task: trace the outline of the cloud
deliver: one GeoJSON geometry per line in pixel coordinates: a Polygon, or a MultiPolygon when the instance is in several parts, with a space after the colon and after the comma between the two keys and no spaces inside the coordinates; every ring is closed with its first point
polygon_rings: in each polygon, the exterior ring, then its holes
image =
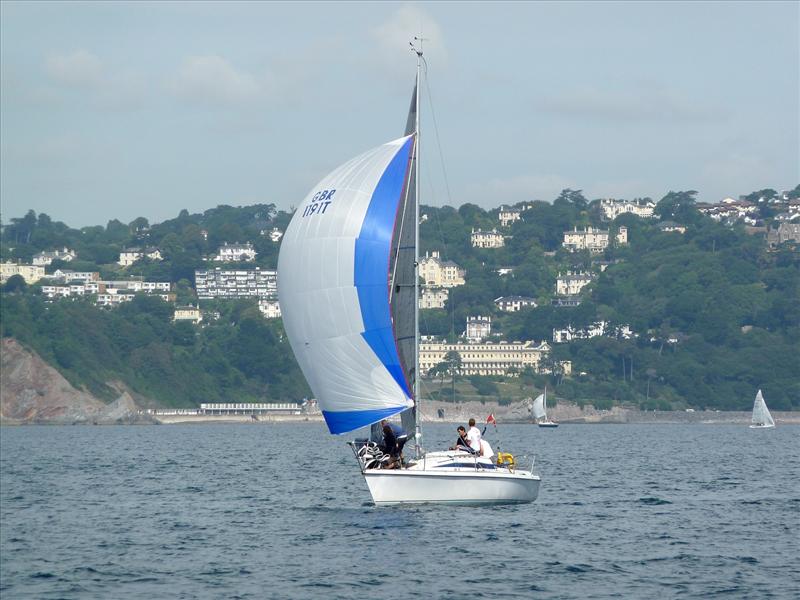
{"type": "Polygon", "coordinates": [[[57,83],[75,87],[97,87],[103,82],[103,64],[97,56],[85,50],[78,50],[68,54],[52,54],[46,57],[45,64],[45,71],[50,78],[57,83]]]}
{"type": "Polygon", "coordinates": [[[580,189],[579,185],[575,182],[557,174],[534,174],[530,175],[519,175],[506,178],[497,178],[467,186],[463,196],[458,203],[469,202],[485,207],[495,207],[501,204],[514,204],[521,201],[540,200],[553,201],[565,188],[580,189]]]}
{"type": "Polygon", "coordinates": [[[392,14],[388,20],[372,29],[369,34],[376,44],[376,53],[374,59],[380,61],[386,67],[406,73],[408,69],[408,54],[410,50],[409,43],[416,37],[423,37],[423,50],[426,56],[433,57],[438,68],[443,68],[447,61],[447,56],[442,29],[430,15],[416,6],[407,4],[402,6],[392,14]]]}
{"type": "Polygon", "coordinates": [[[192,56],[184,62],[173,81],[168,84],[170,91],[181,98],[202,104],[225,105],[235,105],[249,102],[264,97],[268,87],[266,80],[260,80],[248,72],[237,69],[229,62],[218,55],[192,56]]]}
{"type": "Polygon", "coordinates": [[[582,117],[615,121],[714,121],[726,117],[723,110],[698,103],[696,99],[685,98],[665,89],[643,87],[625,92],[586,87],[572,90],[559,95],[545,96],[533,101],[540,110],[571,117],[582,117]]]}

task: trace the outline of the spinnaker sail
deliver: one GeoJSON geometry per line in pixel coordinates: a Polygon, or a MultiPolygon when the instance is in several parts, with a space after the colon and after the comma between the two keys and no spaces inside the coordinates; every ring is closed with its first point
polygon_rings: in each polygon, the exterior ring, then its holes
{"type": "Polygon", "coordinates": [[[340,434],[368,425],[414,406],[412,387],[398,349],[390,306],[390,287],[392,279],[392,254],[397,220],[402,216],[407,193],[415,139],[413,134],[385,144],[356,157],[333,171],[315,186],[296,211],[283,237],[278,263],[279,297],[284,325],[296,358],[316,398],[331,433],[340,434]]]}

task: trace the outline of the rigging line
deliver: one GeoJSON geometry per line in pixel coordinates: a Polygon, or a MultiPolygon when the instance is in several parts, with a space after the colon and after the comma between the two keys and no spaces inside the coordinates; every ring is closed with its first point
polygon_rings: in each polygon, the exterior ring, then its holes
{"type": "Polygon", "coordinates": [[[434,133],[436,138],[438,153],[439,151],[440,164],[442,169],[444,180],[448,204],[452,206],[452,199],[446,167],[444,159],[435,111],[433,106],[433,102],[426,68],[424,82],[427,93],[427,97],[431,112],[432,121],[434,126],[434,133]]]}

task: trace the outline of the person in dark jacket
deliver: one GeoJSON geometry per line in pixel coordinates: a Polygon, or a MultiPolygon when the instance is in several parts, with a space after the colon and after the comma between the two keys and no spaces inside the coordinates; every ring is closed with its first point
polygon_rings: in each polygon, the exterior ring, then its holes
{"type": "Polygon", "coordinates": [[[467,439],[467,434],[466,430],[464,426],[460,426],[457,428],[458,436],[459,436],[454,446],[450,447],[449,450],[464,451],[474,455],[475,451],[469,446],[469,442],[467,439]]]}
{"type": "Polygon", "coordinates": [[[381,421],[383,436],[383,441],[382,450],[391,457],[385,468],[400,468],[401,464],[402,443],[398,441],[398,437],[404,437],[405,435],[402,429],[389,423],[387,420],[381,421]]]}

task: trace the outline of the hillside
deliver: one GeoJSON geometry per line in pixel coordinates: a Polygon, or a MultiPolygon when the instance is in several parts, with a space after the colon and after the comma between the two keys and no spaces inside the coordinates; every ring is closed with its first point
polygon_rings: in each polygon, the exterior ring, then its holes
{"type": "MultiPolygon", "coordinates": [[[[491,315],[493,339],[549,341],[552,346],[550,374],[523,372],[519,378],[457,377],[464,394],[513,402],[548,384],[554,402],[561,398],[605,409],[622,402],[650,410],[693,408],[746,410],[759,386],[775,410],[800,410],[800,345],[800,254],[794,245],[768,249],[763,232],[751,235],[742,224],[717,223],[697,210],[693,192],[670,193],[657,204],[655,217],[647,220],[627,213],[606,221],[597,201],[589,202],[578,191],[566,190],[553,202],[520,202],[518,220],[500,228],[497,209],[488,211],[476,206],[422,208],[422,253],[435,251],[466,270],[465,285],[452,288],[444,308],[421,311],[421,333],[454,339],[463,331],[467,316],[491,315]],[[586,226],[607,230],[612,238],[625,229],[627,243],[612,243],[600,252],[568,251],[562,244],[563,232],[586,226]],[[591,273],[592,281],[575,296],[578,306],[554,306],[556,277],[569,271],[591,273]],[[602,321],[607,333],[596,337],[552,344],[554,330],[585,330],[602,321]],[[499,229],[506,241],[502,248],[475,248],[470,243],[471,231],[499,229]],[[514,312],[500,311],[494,299],[515,295],[534,298],[538,306],[514,312]],[[571,362],[571,377],[554,367],[561,361],[571,362]],[[667,222],[678,222],[684,232],[662,230],[667,222]]],[[[213,316],[198,326],[172,320],[174,306],[146,294],[113,309],[98,308],[89,297],[46,301],[38,284],[27,286],[14,277],[3,288],[0,327],[3,338],[14,337],[59,371],[72,385],[108,402],[117,397],[114,380],[158,405],[185,406],[218,401],[298,400],[310,393],[295,362],[278,319],[265,319],[252,300],[202,300],[199,306],[213,316]]],[[[144,218],[77,230],[32,212],[4,227],[1,238],[3,259],[29,260],[39,251],[69,246],[78,256],[68,264],[56,261],[46,269],[96,270],[106,280],[140,275],[147,280],[171,282],[179,304],[196,303],[194,270],[210,268],[209,258],[224,242],[250,242],[258,253],[256,260],[240,267],[275,268],[279,244],[264,233],[285,228],[291,215],[266,204],[247,207],[225,206],[151,225],[144,218]],[[159,248],[164,261],[141,260],[126,268],[115,263],[122,248],[152,246],[159,248]]],[[[432,377],[426,386],[437,398],[446,399],[448,387],[432,377]]],[[[770,208],[760,208],[769,228],[770,208]]]]}

